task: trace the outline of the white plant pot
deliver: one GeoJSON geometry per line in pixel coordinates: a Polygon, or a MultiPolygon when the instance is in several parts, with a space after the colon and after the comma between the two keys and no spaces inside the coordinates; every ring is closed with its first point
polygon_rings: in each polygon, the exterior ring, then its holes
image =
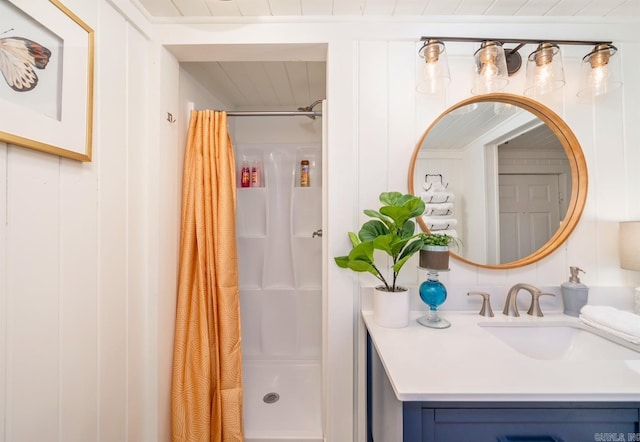
{"type": "Polygon", "coordinates": [[[393,292],[388,292],[374,287],[373,301],[374,315],[374,320],[379,326],[390,328],[402,328],[407,326],[409,322],[409,291],[403,288],[403,291],[393,292]]]}

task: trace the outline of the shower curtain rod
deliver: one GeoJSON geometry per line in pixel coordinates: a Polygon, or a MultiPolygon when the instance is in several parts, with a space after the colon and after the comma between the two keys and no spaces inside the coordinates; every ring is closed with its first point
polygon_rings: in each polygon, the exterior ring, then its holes
{"type": "Polygon", "coordinates": [[[311,118],[318,117],[322,117],[322,111],[226,111],[227,116],[306,116],[311,118]]]}

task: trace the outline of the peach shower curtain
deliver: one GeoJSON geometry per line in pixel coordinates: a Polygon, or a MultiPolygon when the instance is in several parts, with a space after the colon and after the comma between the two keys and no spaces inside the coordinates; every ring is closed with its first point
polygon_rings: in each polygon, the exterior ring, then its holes
{"type": "Polygon", "coordinates": [[[241,336],[235,221],[236,184],[234,155],[227,127],[226,112],[204,111],[192,111],[184,167],[182,203],[182,224],[172,388],[172,441],[243,441],[242,409],[241,336]]]}

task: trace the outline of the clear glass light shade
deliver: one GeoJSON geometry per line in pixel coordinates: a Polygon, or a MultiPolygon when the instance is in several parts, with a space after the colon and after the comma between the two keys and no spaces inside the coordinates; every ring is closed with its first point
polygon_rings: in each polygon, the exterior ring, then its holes
{"type": "Polygon", "coordinates": [[[559,46],[551,43],[541,43],[533,53],[528,56],[526,75],[527,83],[524,94],[530,96],[539,96],[548,94],[561,88],[565,85],[565,79],[562,59],[559,46]]]}
{"type": "Polygon", "coordinates": [[[435,40],[428,40],[419,51],[420,57],[424,58],[425,63],[423,69],[422,75],[416,87],[416,91],[427,94],[435,94],[445,89],[448,85],[450,81],[450,74],[445,45],[441,41],[435,40]]]}
{"type": "Polygon", "coordinates": [[[619,77],[619,72],[611,58],[617,51],[616,47],[610,44],[599,44],[588,54],[582,59],[582,84],[577,95],[579,97],[603,95],[621,86],[622,82],[619,77]]]}
{"type": "Polygon", "coordinates": [[[507,85],[509,81],[505,53],[503,47],[499,42],[489,41],[485,41],[478,50],[474,53],[475,65],[475,83],[472,89],[472,94],[482,94],[502,91],[507,85]]]}

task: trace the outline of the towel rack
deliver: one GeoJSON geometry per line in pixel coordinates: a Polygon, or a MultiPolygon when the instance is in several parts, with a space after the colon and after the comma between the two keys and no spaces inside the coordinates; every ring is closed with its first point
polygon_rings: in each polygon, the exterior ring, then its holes
{"type": "Polygon", "coordinates": [[[426,174],[425,177],[425,186],[423,186],[426,191],[429,191],[433,185],[435,181],[429,182],[429,178],[432,177],[438,177],[439,179],[439,184],[443,186],[445,189],[447,188],[449,183],[444,183],[442,174],[426,174]]]}

